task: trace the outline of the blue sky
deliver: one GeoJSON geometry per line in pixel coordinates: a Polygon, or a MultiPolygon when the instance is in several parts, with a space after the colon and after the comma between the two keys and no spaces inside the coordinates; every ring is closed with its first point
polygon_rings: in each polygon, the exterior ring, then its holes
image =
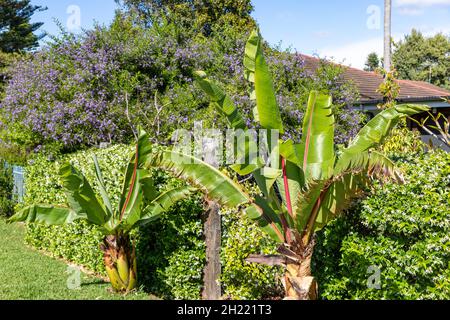
{"type": "MultiPolygon", "coordinates": [[[[368,53],[375,51],[381,54],[383,47],[383,6],[384,0],[318,0],[314,1],[302,0],[252,0],[256,10],[253,14],[260,25],[263,36],[272,44],[277,44],[281,42],[283,47],[292,47],[305,54],[316,54],[332,58],[339,62],[361,68],[368,53]]],[[[400,39],[413,28],[418,29],[428,35],[443,32],[450,35],[450,0],[393,0],[393,35],[396,40],[400,39]]],[[[94,21],[104,24],[108,24],[112,20],[116,6],[114,0],[32,0],[33,4],[48,6],[48,11],[36,14],[33,20],[45,22],[43,29],[53,34],[57,33],[57,28],[52,19],[56,18],[65,26],[77,26],[77,9],[79,8],[81,28],[92,28],[94,21]]],[[[74,33],[80,29],[73,29],[74,33]]]]}

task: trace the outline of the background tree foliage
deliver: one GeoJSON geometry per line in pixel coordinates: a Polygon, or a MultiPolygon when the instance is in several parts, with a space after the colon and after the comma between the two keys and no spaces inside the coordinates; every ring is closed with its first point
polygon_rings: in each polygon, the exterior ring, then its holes
{"type": "Polygon", "coordinates": [[[32,5],[29,0],[0,0],[0,50],[6,52],[17,52],[34,48],[38,46],[38,41],[44,36],[42,35],[38,36],[34,34],[44,23],[32,23],[31,18],[35,13],[47,9],[40,6],[32,5]]]}
{"type": "Polygon", "coordinates": [[[242,28],[250,28],[254,27],[256,23],[250,15],[253,10],[253,6],[250,0],[122,0],[115,1],[123,4],[125,8],[132,12],[137,13],[142,22],[149,24],[160,23],[161,19],[167,22],[176,24],[189,34],[201,33],[206,36],[211,36],[217,28],[225,27],[242,28]]]}
{"type": "Polygon", "coordinates": [[[1,51],[0,52],[0,99],[1,99],[3,88],[6,83],[10,72],[9,73],[9,68],[17,59],[19,55],[14,53],[5,53],[1,51]]]}
{"type": "Polygon", "coordinates": [[[376,52],[373,52],[369,54],[366,61],[364,70],[367,71],[373,72],[379,68],[381,64],[381,60],[376,52]]]}
{"type": "Polygon", "coordinates": [[[393,62],[398,73],[400,79],[422,81],[426,81],[438,86],[450,88],[450,38],[442,33],[431,37],[426,37],[420,32],[413,29],[411,34],[406,36],[404,39],[395,44],[395,50],[393,56],[393,62]]]}

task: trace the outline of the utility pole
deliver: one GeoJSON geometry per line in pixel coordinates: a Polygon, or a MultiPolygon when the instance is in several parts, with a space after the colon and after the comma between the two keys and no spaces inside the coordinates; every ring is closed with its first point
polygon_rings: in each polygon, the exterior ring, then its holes
{"type": "Polygon", "coordinates": [[[392,71],[391,70],[391,32],[392,26],[391,28],[392,14],[392,0],[385,0],[384,31],[384,69],[388,72],[392,71]]]}

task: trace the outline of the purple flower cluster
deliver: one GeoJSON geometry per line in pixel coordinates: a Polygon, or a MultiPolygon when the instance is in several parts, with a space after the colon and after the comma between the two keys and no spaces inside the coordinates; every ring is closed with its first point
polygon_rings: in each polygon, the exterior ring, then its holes
{"type": "Polygon", "coordinates": [[[111,79],[120,67],[115,61],[117,50],[106,46],[99,47],[97,43],[95,33],[90,33],[82,42],[72,38],[56,46],[49,47],[16,64],[12,77],[6,89],[5,96],[0,105],[0,110],[4,120],[1,126],[9,132],[11,140],[36,146],[44,144],[58,144],[64,149],[71,150],[81,145],[89,146],[104,141],[119,140],[124,128],[117,120],[117,116],[121,116],[121,111],[119,107],[123,102],[123,97],[115,94],[110,86],[111,79]],[[24,138],[24,132],[29,134],[24,138]]]}

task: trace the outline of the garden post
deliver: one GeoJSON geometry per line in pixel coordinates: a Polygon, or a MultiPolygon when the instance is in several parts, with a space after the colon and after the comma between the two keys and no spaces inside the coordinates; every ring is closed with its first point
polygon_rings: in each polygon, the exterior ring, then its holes
{"type": "MultiPolygon", "coordinates": [[[[221,271],[220,253],[221,247],[221,224],[220,207],[217,202],[207,200],[206,198],[208,207],[206,213],[204,228],[204,232],[206,248],[206,263],[204,271],[204,288],[202,294],[202,298],[205,300],[219,300],[221,297],[221,287],[220,283],[221,271]]],[[[203,138],[203,148],[205,161],[211,165],[218,167],[220,163],[219,155],[220,153],[220,144],[217,139],[211,138],[203,138]]]]}

